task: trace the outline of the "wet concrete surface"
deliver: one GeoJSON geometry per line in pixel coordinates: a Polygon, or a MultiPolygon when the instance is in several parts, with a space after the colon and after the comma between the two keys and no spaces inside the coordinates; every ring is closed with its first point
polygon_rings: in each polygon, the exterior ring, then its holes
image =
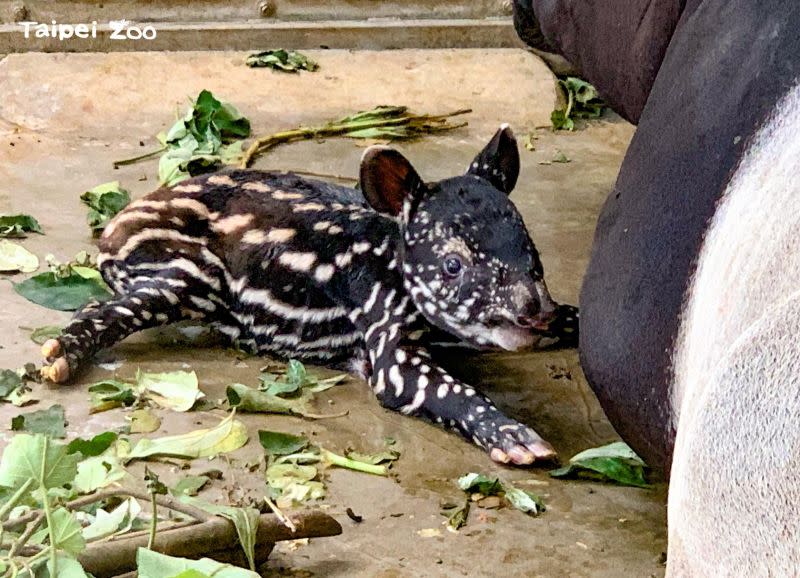
{"type": "MultiPolygon", "coordinates": [[[[532,133],[535,150],[521,149],[522,173],[513,196],[541,253],[551,292],[561,301],[575,303],[589,254],[596,215],[613,182],[634,129],[612,114],[568,134],[544,130],[556,99],[551,74],[537,57],[517,49],[372,52],[310,51],[323,68],[316,74],[288,75],[243,67],[241,53],[59,54],[13,55],[0,62],[0,212],[28,212],[39,218],[47,235],[30,237],[21,243],[41,257],[50,252],[65,261],[81,250],[94,250],[78,195],[99,183],[117,179],[137,197],[156,187],[155,160],[113,170],[111,161],[140,154],[203,87],[234,104],[251,120],[256,134],[323,121],[380,104],[404,104],[419,112],[442,112],[471,106],[468,128],[400,146],[426,180],[459,173],[503,121],[511,124],[521,142],[532,133]],[[571,162],[551,162],[561,152],[571,162]]],[[[663,576],[659,557],[665,549],[664,486],[649,490],[550,479],[546,467],[519,469],[494,465],[482,451],[432,425],[382,410],[363,382],[353,379],[318,396],[318,412],[350,411],[347,417],[312,422],[287,416],[241,415],[253,437],[246,447],[226,457],[192,463],[187,471],[168,464],[159,467],[166,480],[215,467],[224,471],[224,478],[211,484],[210,497],[238,500],[264,495],[263,475],[245,467],[262,456],[254,433],[261,428],[305,433],[331,449],[380,450],[384,436],[395,438],[402,455],[388,479],[338,470],[326,471],[327,498],[318,505],[343,523],[343,536],[277,547],[268,565],[267,574],[331,576],[663,576]],[[512,510],[472,510],[467,526],[456,534],[444,528],[439,505],[463,499],[455,479],[471,470],[495,474],[542,495],[548,510],[536,519],[512,510]],[[348,506],[365,519],[357,525],[344,514],[348,506]],[[418,531],[434,528],[442,534],[423,538],[418,531]]],[[[583,378],[574,349],[512,354],[441,353],[442,363],[473,384],[483,387],[502,409],[536,428],[566,458],[581,450],[617,439],[583,378]]],[[[136,335],[103,355],[101,360],[122,363],[115,371],[93,367],[69,387],[35,386],[42,401],[28,409],[40,409],[57,400],[66,407],[69,435],[89,435],[124,425],[123,410],[90,415],[85,385],[106,377],[133,378],[138,367],[147,372],[194,368],[209,399],[219,399],[232,381],[256,385],[261,358],[242,358],[223,348],[201,348],[178,343],[176,331],[160,330],[136,335]]],[[[65,322],[69,316],[30,304],[13,292],[10,284],[25,277],[13,274],[0,283],[0,368],[38,360],[38,347],[29,340],[26,328],[65,322]]],[[[355,177],[364,142],[334,140],[283,146],[256,162],[258,168],[297,169],[355,177]]],[[[158,412],[164,419],[158,436],[215,424],[222,411],[178,413],[158,412]]],[[[19,408],[0,405],[0,428],[6,430],[19,408]]],[[[141,465],[135,465],[128,483],[141,484],[141,465]]]]}

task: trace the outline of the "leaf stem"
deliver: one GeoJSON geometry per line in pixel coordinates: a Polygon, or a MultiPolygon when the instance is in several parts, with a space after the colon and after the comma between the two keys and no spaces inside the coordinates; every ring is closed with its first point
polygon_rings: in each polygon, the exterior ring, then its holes
{"type": "Polygon", "coordinates": [[[153,548],[156,536],[158,520],[157,515],[157,508],[156,493],[152,492],[150,495],[152,514],[149,534],[147,548],[148,550],[152,550],[153,548]]]}
{"type": "Polygon", "coordinates": [[[29,478],[11,497],[0,509],[0,522],[4,522],[11,511],[35,483],[35,479],[29,478]]]}
{"type": "Polygon", "coordinates": [[[386,476],[388,472],[387,468],[382,465],[375,465],[363,463],[334,453],[320,447],[322,458],[327,462],[332,465],[366,473],[377,475],[386,476]]]}
{"type": "Polygon", "coordinates": [[[50,576],[58,576],[57,569],[57,559],[55,533],[52,517],[52,513],[50,501],[45,483],[46,475],[45,468],[48,460],[43,458],[47,455],[50,438],[45,436],[44,441],[44,448],[40,476],[40,489],[42,496],[43,507],[47,524],[48,533],[50,544],[50,560],[51,564],[50,571],[50,576]]]}
{"type": "MultiPolygon", "coordinates": [[[[246,169],[257,155],[279,144],[302,140],[340,136],[346,136],[350,133],[376,128],[407,125],[416,120],[431,123],[443,123],[447,118],[464,114],[471,112],[471,109],[461,109],[448,114],[438,115],[417,115],[405,112],[401,117],[394,116],[379,118],[372,120],[355,120],[351,118],[343,122],[343,118],[318,127],[301,127],[257,138],[253,141],[244,154],[240,163],[240,168],[246,169]]],[[[451,130],[465,125],[463,124],[451,125],[443,124],[438,127],[429,127],[430,132],[441,130],[451,130]]]]}
{"type": "Polygon", "coordinates": [[[134,157],[117,161],[113,161],[113,166],[115,169],[121,166],[129,165],[151,157],[161,153],[167,150],[168,146],[164,146],[159,149],[134,157]]]}

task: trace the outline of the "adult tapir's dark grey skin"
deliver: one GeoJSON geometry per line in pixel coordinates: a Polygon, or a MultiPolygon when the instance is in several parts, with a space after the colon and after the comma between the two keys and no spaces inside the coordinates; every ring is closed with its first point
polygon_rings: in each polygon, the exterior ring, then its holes
{"type": "Polygon", "coordinates": [[[63,336],[43,346],[50,363],[43,373],[55,382],[66,381],[99,349],[107,347],[139,329],[172,322],[190,316],[207,320],[239,344],[255,350],[321,363],[350,360],[365,377],[384,406],[404,413],[423,416],[460,432],[501,462],[524,464],[555,457],[554,449],[532,429],[505,416],[488,398],[437,367],[424,345],[424,334],[433,326],[473,346],[514,350],[535,344],[538,333],[567,335],[577,327],[576,311],[567,305],[558,310],[545,287],[541,262],[521,218],[508,196],[517,181],[520,160],[512,131],[503,126],[463,175],[426,185],[399,151],[378,147],[367,150],[361,163],[361,192],[291,175],[254,171],[237,171],[190,179],[171,189],[163,188],[131,204],[108,224],[100,241],[99,267],[105,279],[117,294],[110,301],[85,307],[66,328],[63,336]]]}
{"type": "MultiPolygon", "coordinates": [[[[566,57],[580,56],[581,71],[600,86],[615,86],[613,104],[639,124],[615,185],[599,217],[591,259],[581,294],[581,355],[586,376],[616,429],[648,463],[669,472],[675,435],[674,412],[671,405],[672,353],[680,322],[681,312],[702,241],[719,199],[753,135],[800,73],[800,40],[793,30],[799,20],[798,7],[792,2],[772,0],[755,4],[745,0],[659,3],[614,1],[594,4],[566,0],[514,0],[520,16],[534,17],[551,48],[562,46],[566,57]],[[656,56],[636,62],[628,59],[651,45],[654,53],[669,46],[662,58],[656,56]],[[604,41],[635,48],[612,58],[604,41]],[[629,77],[651,71],[654,81],[632,82],[629,77]],[[648,102],[641,115],[632,112],[643,94],[648,102]],[[638,14],[642,16],[640,26],[622,25],[638,14]],[[674,14],[675,33],[664,38],[674,14]],[[665,21],[664,29],[648,24],[665,21]],[[635,88],[628,96],[627,86],[635,88]]],[[[532,21],[517,27],[536,26],[532,21]]]]}
{"type": "Polygon", "coordinates": [[[647,15],[677,8],[670,2],[535,0],[526,3],[551,46],[582,54],[581,71],[600,86],[624,87],[635,71],[624,69],[630,53],[623,50],[610,60],[598,37],[623,47],[666,46],[665,56],[648,61],[655,66],[652,86],[643,82],[628,101],[624,90],[615,92],[611,103],[624,111],[636,105],[639,94],[648,95],[634,136],[615,187],[600,215],[590,264],[581,293],[581,358],[587,377],[616,429],[650,464],[673,470],[670,488],[668,574],[674,576],[800,576],[800,344],[797,325],[800,320],[800,190],[796,171],[800,157],[800,3],[784,0],[692,0],[678,3],[679,16],[668,41],[645,25],[619,26],[638,13],[647,15]]]}

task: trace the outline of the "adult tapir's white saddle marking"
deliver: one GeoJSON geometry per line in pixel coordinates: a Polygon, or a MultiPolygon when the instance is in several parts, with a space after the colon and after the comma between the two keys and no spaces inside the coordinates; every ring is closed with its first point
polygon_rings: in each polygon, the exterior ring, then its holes
{"type": "Polygon", "coordinates": [[[751,142],[722,199],[704,241],[686,305],[676,349],[673,398],[678,431],[674,455],[669,498],[669,576],[800,576],[800,174],[800,85],[777,104],[773,114],[751,142]]]}

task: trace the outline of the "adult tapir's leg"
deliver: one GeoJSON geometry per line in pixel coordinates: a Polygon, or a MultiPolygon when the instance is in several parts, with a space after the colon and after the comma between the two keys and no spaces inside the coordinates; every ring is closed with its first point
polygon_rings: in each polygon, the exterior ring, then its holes
{"type": "Polygon", "coordinates": [[[753,135],[800,75],[800,4],[787,1],[711,0],[690,4],[677,27],[624,162],[615,188],[606,202],[598,222],[591,260],[581,292],[580,354],[587,377],[615,428],[649,464],[669,468],[675,431],[671,396],[673,352],[687,289],[691,285],[695,261],[719,199],[753,135]]]}
{"type": "Polygon", "coordinates": [[[514,0],[514,24],[521,38],[532,47],[560,54],[580,70],[582,75],[595,85],[609,104],[624,117],[633,123],[637,123],[686,0],[605,0],[601,2],[588,2],[584,0],[514,0]]]}

